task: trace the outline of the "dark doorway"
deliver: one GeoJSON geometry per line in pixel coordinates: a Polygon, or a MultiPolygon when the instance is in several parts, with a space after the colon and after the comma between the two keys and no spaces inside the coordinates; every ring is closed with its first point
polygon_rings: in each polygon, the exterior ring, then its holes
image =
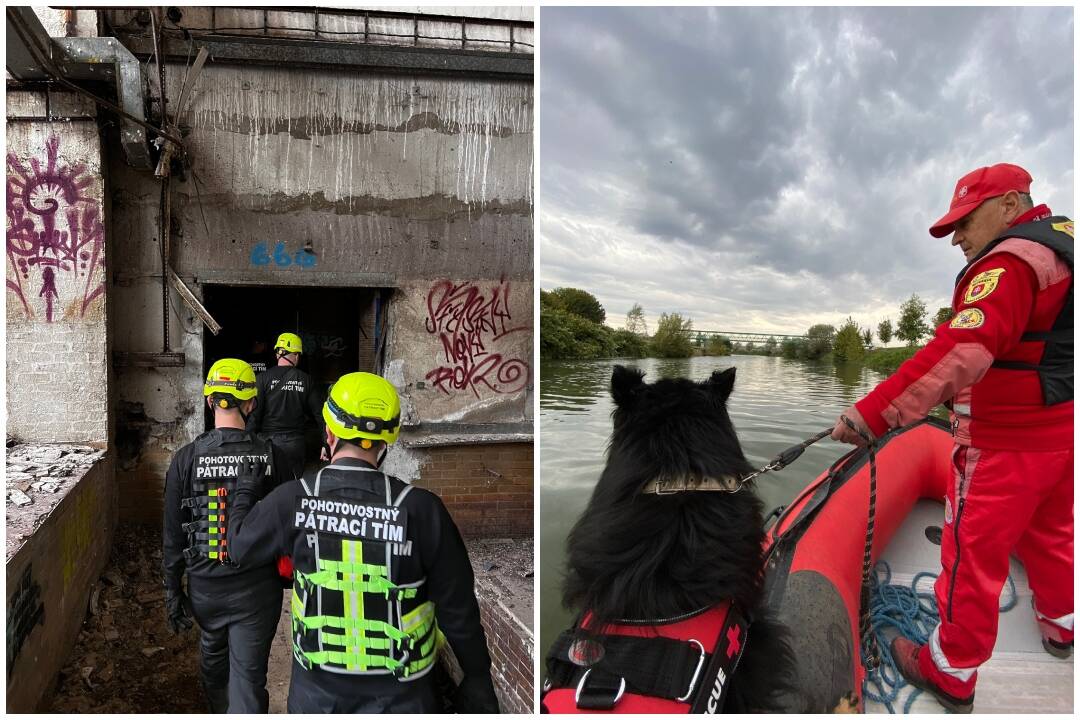
{"type": "MultiPolygon", "coordinates": [[[[312,378],[314,385],[324,398],[330,385],[344,374],[360,370],[374,372],[376,335],[374,329],[381,290],[374,288],[316,288],[204,285],[202,303],[223,328],[217,336],[204,330],[204,377],[213,361],[227,357],[239,358],[255,365],[260,362],[269,368],[276,364],[273,347],[280,332],[291,332],[300,335],[304,349],[300,365],[312,378]]],[[[313,432],[308,445],[317,447],[321,441],[313,432]]],[[[207,410],[207,430],[213,426],[211,414],[207,410]]]]}

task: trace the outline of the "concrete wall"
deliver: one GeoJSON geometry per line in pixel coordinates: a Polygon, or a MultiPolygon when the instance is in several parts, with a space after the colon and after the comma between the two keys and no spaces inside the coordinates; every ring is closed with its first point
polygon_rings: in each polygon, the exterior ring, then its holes
{"type": "MultiPolygon", "coordinates": [[[[532,367],[532,85],[526,82],[374,75],[351,72],[210,64],[203,70],[182,120],[187,153],[186,172],[173,176],[173,267],[198,296],[205,284],[390,288],[383,370],[403,395],[406,425],[531,423],[532,367]]],[[[136,496],[162,469],[162,457],[201,433],[202,329],[198,319],[172,294],[170,347],[187,355],[184,368],[125,368],[119,374],[120,481],[136,496]]],[[[124,353],[162,350],[158,182],[125,166],[117,151],[109,154],[117,259],[113,274],[116,307],[115,348],[124,353]]],[[[169,66],[170,97],[178,96],[184,68],[169,66]]],[[[411,458],[415,474],[404,479],[418,480],[421,463],[411,458]]]]}
{"type": "Polygon", "coordinates": [[[108,560],[116,520],[114,470],[111,458],[107,455],[80,478],[35,531],[6,561],[7,607],[7,669],[6,710],[10,713],[34,712],[73,647],[88,609],[92,589],[108,560]]]}
{"type": "Polygon", "coordinates": [[[103,447],[108,438],[108,365],[107,361],[105,201],[101,143],[93,105],[72,94],[40,91],[8,91],[7,96],[7,299],[6,314],[7,432],[27,442],[89,442],[103,447]],[[71,119],[63,122],[26,121],[49,115],[71,119]]]}
{"type": "Polygon", "coordinates": [[[404,287],[394,308],[394,330],[390,335],[388,356],[392,358],[385,374],[399,389],[403,404],[403,415],[405,423],[529,423],[532,412],[532,283],[501,279],[446,279],[411,282],[404,287]]]}

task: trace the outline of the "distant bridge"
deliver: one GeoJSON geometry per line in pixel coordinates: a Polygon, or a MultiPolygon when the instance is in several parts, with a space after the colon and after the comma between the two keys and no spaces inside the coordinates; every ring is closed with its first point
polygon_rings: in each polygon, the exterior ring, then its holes
{"type": "Polygon", "coordinates": [[[693,329],[686,332],[699,346],[703,346],[709,337],[722,336],[735,343],[747,344],[745,343],[764,344],[771,337],[778,344],[787,339],[808,340],[808,335],[794,335],[774,333],[758,333],[734,331],[706,330],[693,329]]]}

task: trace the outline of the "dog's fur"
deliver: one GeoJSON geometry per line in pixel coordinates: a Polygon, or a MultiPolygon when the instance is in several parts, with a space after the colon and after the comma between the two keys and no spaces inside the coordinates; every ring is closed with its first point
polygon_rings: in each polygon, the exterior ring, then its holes
{"type": "Polygon", "coordinates": [[[569,608],[590,613],[589,630],[596,632],[616,620],[671,618],[731,599],[753,618],[746,649],[729,687],[724,712],[784,712],[781,699],[790,693],[795,660],[786,640],[787,630],[769,616],[762,603],[763,553],[763,505],[748,485],[738,492],[682,492],[670,495],[640,494],[645,483],[661,477],[741,477],[754,470],[743,454],[725,406],[734,384],[735,368],[715,372],[702,384],[684,379],[666,379],[645,385],[641,371],[615,366],[610,389],[616,406],[607,462],[586,509],[569,534],[563,602],[569,608]]]}

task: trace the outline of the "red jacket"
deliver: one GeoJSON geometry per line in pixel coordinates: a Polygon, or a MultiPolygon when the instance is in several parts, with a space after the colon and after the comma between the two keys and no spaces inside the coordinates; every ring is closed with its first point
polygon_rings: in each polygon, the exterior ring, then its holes
{"type": "MultiPolygon", "coordinates": [[[[952,398],[952,415],[956,443],[984,449],[1043,451],[1070,448],[1073,443],[1073,400],[1050,406],[1044,404],[1038,376],[1034,371],[991,368],[993,360],[1006,360],[1039,363],[1044,342],[1019,342],[1023,333],[1049,330],[1062,307],[1073,279],[1067,265],[1049,249],[1031,241],[1014,238],[1003,241],[966,271],[953,294],[954,317],[937,328],[934,339],[855,405],[876,436],[925,416],[936,405],[952,398]]],[[[1017,219],[1013,226],[1049,217],[1052,213],[1042,204],[1017,219]]]]}

